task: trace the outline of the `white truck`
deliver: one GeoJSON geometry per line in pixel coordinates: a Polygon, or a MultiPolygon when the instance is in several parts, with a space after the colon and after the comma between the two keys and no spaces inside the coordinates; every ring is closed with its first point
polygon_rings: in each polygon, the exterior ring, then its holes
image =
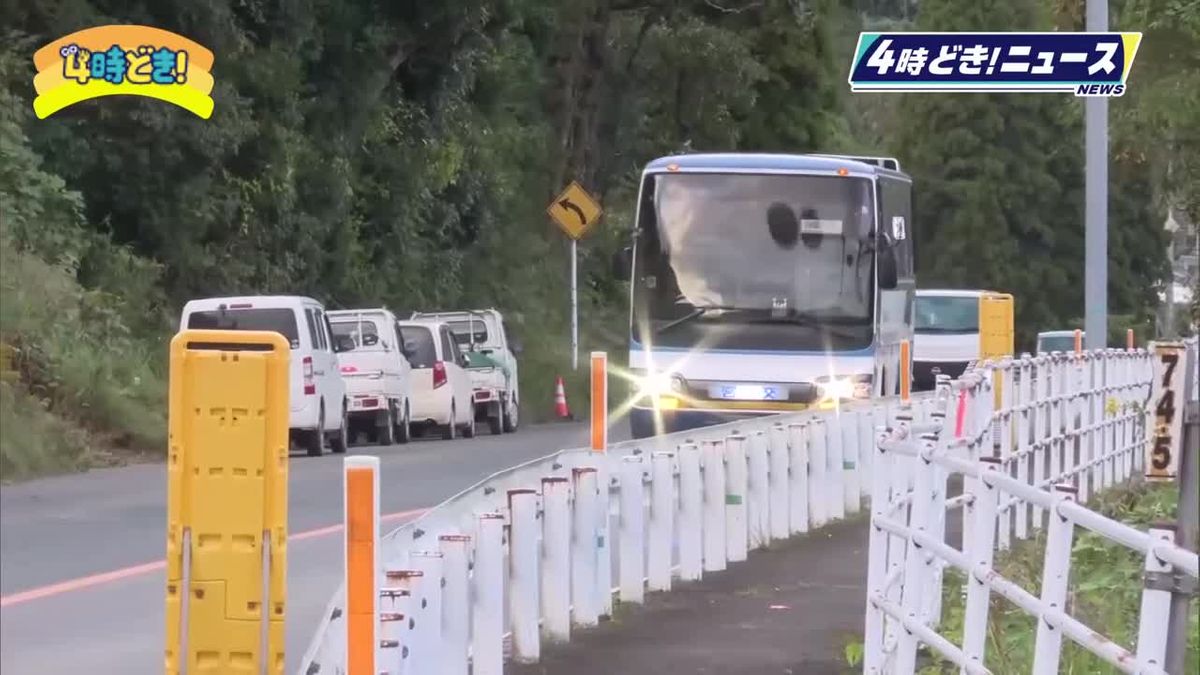
{"type": "Polygon", "coordinates": [[[346,350],[338,354],[341,375],[347,392],[349,422],[353,432],[365,432],[370,440],[384,446],[409,442],[411,415],[411,365],[406,357],[403,333],[394,314],[386,308],[331,310],[327,315],[335,339],[343,341],[346,350]]]}
{"type": "Polygon", "coordinates": [[[519,378],[517,357],[522,351],[520,343],[513,339],[502,314],[494,308],[484,309],[413,313],[412,320],[439,320],[448,324],[460,349],[466,354],[469,362],[468,369],[472,383],[475,418],[478,423],[486,421],[492,434],[515,432],[518,427],[520,412],[519,378]]]}

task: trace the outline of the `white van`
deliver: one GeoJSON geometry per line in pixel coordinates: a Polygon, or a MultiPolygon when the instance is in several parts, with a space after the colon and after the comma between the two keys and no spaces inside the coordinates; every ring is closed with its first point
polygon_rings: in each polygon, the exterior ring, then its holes
{"type": "Polygon", "coordinates": [[[349,349],[337,355],[349,403],[350,434],[364,432],[372,441],[384,446],[410,442],[410,425],[411,365],[403,352],[404,346],[401,332],[394,314],[386,308],[329,311],[328,315],[335,341],[345,341],[349,349]]]}
{"type": "Polygon", "coordinates": [[[913,389],[918,391],[934,389],[938,374],[958,378],[973,362],[1014,353],[1014,298],[1009,294],[979,289],[917,289],[914,307],[914,332],[912,378],[913,389]]]}
{"type": "MultiPolygon", "coordinates": [[[[1055,352],[1060,352],[1066,354],[1075,353],[1075,330],[1055,330],[1038,333],[1036,349],[1037,354],[1047,354],[1055,352]]],[[[1082,344],[1086,338],[1086,334],[1080,330],[1080,338],[1082,344]]]]}
{"type": "Polygon", "coordinates": [[[311,298],[295,296],[244,296],[210,298],[188,301],[183,310],[179,329],[254,330],[274,331],[284,336],[291,346],[290,365],[290,434],[293,440],[304,447],[310,456],[322,455],[327,437],[334,453],[344,453],[348,444],[347,405],[344,385],[340,375],[334,339],[323,306],[311,298]]]}
{"type": "Polygon", "coordinates": [[[472,384],[467,371],[468,359],[456,344],[452,332],[446,323],[438,321],[401,321],[399,325],[405,339],[405,352],[412,366],[412,420],[415,425],[438,426],[444,439],[452,441],[460,432],[467,438],[475,437],[475,419],[472,395],[472,384]]]}

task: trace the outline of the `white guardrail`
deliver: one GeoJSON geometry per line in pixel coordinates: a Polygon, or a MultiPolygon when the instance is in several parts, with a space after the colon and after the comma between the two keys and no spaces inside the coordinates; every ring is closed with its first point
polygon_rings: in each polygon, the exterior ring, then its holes
{"type": "Polygon", "coordinates": [[[1132,477],[1143,464],[1153,410],[1149,410],[1153,373],[1148,351],[1108,351],[1013,360],[973,370],[954,382],[940,381],[931,418],[906,414],[882,436],[872,462],[872,508],[864,648],[864,673],[916,673],[918,645],[924,645],[968,673],[990,673],[984,662],[991,592],[998,594],[1037,619],[1033,672],[1039,675],[1057,674],[1064,636],[1126,673],[1163,673],[1170,591],[1148,588],[1143,591],[1136,648],[1132,652],[1089,628],[1068,613],[1068,580],[1076,525],[1145,555],[1146,572],[1197,575],[1197,555],[1173,544],[1170,530],[1144,532],[1104,517],[1082,505],[1091,495],[1132,477]],[[1041,589],[1026,591],[993,569],[994,552],[1047,526],[1041,589]],[[949,565],[968,575],[961,647],[939,634],[943,570],[949,565]],[[962,511],[962,538],[957,549],[947,541],[947,516],[955,509],[962,511]],[[948,479],[957,474],[963,479],[961,495],[948,496],[948,479]],[[995,372],[1003,375],[1002,397],[997,408],[992,383],[995,372]]]}
{"type": "MultiPolygon", "coordinates": [[[[859,512],[872,474],[869,461],[877,427],[891,426],[902,409],[898,398],[851,402],[834,411],[813,411],[756,418],[653,438],[610,444],[607,454],[581,449],[566,450],[499,472],[386,535],[383,540],[382,626],[378,670],[389,673],[466,675],[500,675],[505,655],[524,663],[538,660],[541,641],[568,641],[573,627],[593,625],[613,612],[614,596],[622,603],[640,603],[646,591],[669,591],[675,579],[691,581],[745,559],[749,551],[859,512]]],[[[304,675],[345,673],[346,650],[344,584],[332,599],[297,672],[304,675]]],[[[932,409],[932,393],[912,398],[915,409],[932,409]]]]}

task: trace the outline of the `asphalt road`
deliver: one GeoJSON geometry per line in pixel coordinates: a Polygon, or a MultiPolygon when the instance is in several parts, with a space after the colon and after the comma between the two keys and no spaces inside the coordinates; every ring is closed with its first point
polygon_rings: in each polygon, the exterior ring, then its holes
{"type": "MultiPolygon", "coordinates": [[[[151,464],[101,470],[0,487],[0,670],[6,675],[40,675],[44,673],[152,674],[162,672],[166,477],[164,464],[151,464]]],[[[352,448],[350,453],[377,454],[382,458],[381,511],[392,527],[496,471],[561,448],[587,445],[587,425],[566,424],[524,427],[514,434],[448,441],[418,440],[406,446],[352,448]]],[[[341,456],[327,454],[320,458],[293,455],[290,468],[287,645],[288,673],[296,667],[319,617],[341,576],[341,456]]],[[[613,440],[625,437],[625,428],[613,429],[613,440]]]]}

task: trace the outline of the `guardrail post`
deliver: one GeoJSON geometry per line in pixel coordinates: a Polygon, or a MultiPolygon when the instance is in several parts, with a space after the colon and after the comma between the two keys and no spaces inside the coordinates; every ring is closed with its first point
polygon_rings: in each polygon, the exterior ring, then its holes
{"type": "MultiPolygon", "coordinates": [[[[1048,381],[1049,355],[1040,355],[1034,359],[1036,372],[1035,380],[1032,384],[1033,390],[1031,404],[1033,411],[1031,461],[1032,465],[1031,469],[1032,485],[1041,489],[1045,478],[1046,451],[1045,440],[1048,427],[1048,407],[1047,402],[1049,387],[1048,381]]],[[[1031,531],[1035,532],[1044,526],[1044,511],[1040,506],[1030,505],[1030,523],[1031,531]]]]}
{"type": "Polygon", "coordinates": [[[565,642],[570,639],[571,563],[571,534],[570,483],[566,477],[546,477],[541,480],[542,489],[543,515],[541,598],[541,612],[544,619],[543,632],[548,641],[565,642]]]}
{"type": "MultiPolygon", "coordinates": [[[[892,458],[883,448],[883,441],[888,432],[883,426],[877,430],[871,451],[874,455],[872,460],[871,519],[869,530],[867,583],[867,596],[864,635],[864,673],[874,675],[882,672],[884,661],[884,632],[885,614],[875,603],[876,598],[883,596],[887,571],[889,535],[878,524],[878,519],[887,516],[890,505],[890,474],[889,470],[892,458]]],[[[793,425],[793,429],[801,433],[805,430],[801,425],[793,425]]]]}
{"type": "MultiPolygon", "coordinates": [[[[966,657],[982,666],[985,652],[990,591],[985,579],[992,570],[994,551],[998,497],[998,488],[989,482],[990,474],[998,472],[998,460],[990,457],[980,457],[980,476],[975,494],[974,522],[970,547],[966,552],[970,566],[969,570],[963,634],[964,639],[963,650],[966,657]]],[[[991,403],[991,398],[985,395],[984,399],[991,403]]]]}
{"type": "Polygon", "coordinates": [[[840,411],[830,415],[826,415],[822,429],[826,444],[826,468],[828,481],[826,492],[828,498],[826,515],[833,520],[841,520],[845,518],[847,497],[846,482],[845,459],[842,438],[842,428],[840,411]]]}
{"type": "Polygon", "coordinates": [[[862,493],[868,493],[872,485],[872,470],[874,455],[871,447],[874,441],[876,407],[872,406],[858,414],[858,457],[860,465],[859,478],[862,493]]]}
{"type": "Polygon", "coordinates": [[[847,514],[856,514],[860,512],[862,499],[862,489],[860,469],[860,455],[858,434],[859,430],[859,412],[842,410],[838,416],[837,424],[840,428],[840,442],[843,458],[841,475],[843,482],[844,509],[847,514]]]}
{"type": "Polygon", "coordinates": [[[1100,462],[1103,453],[1102,438],[1100,431],[1104,416],[1104,401],[1101,375],[1103,364],[1101,360],[1093,355],[1089,358],[1088,377],[1088,426],[1085,442],[1088,454],[1089,470],[1089,488],[1087,492],[1087,499],[1094,493],[1099,493],[1103,488],[1103,469],[1100,462]]]}
{"type": "Polygon", "coordinates": [[[739,562],[747,559],[748,530],[746,496],[748,484],[746,452],[747,437],[735,434],[728,437],[725,446],[726,473],[725,500],[727,558],[728,562],[739,562]]]}
{"type": "Polygon", "coordinates": [[[769,472],[767,450],[768,443],[766,433],[758,430],[749,436],[747,447],[748,480],[747,503],[748,535],[748,545],[751,550],[761,548],[770,542],[769,513],[769,472]]]}
{"type": "MultiPolygon", "coordinates": [[[[1163,587],[1161,582],[1169,579],[1174,569],[1171,565],[1158,559],[1152,550],[1147,553],[1144,565],[1144,589],[1142,595],[1139,617],[1139,627],[1136,647],[1138,659],[1161,667],[1165,666],[1168,640],[1172,593],[1163,587]]],[[[1175,530],[1152,526],[1149,533],[1153,540],[1171,543],[1175,542],[1175,530]]]]}
{"type": "MultiPolygon", "coordinates": [[[[1015,384],[1018,412],[1016,431],[1017,481],[1027,485],[1030,479],[1031,443],[1031,436],[1033,432],[1032,419],[1032,407],[1034,403],[1032,381],[1033,375],[1032,360],[1029,354],[1024,353],[1019,363],[1019,382],[1015,384]]],[[[1017,500],[1015,507],[1015,533],[1018,540],[1028,539],[1029,517],[1029,504],[1024,500],[1017,500]]]]}
{"type": "Polygon", "coordinates": [[[420,668],[418,672],[441,673],[445,659],[442,630],[443,555],[437,551],[419,551],[411,553],[411,561],[414,568],[423,574],[418,587],[419,595],[413,599],[414,612],[418,622],[418,632],[421,642],[421,662],[413,665],[420,668]]]}
{"type": "Polygon", "coordinates": [[[1085,353],[1081,358],[1078,369],[1077,387],[1078,402],[1076,408],[1076,444],[1078,456],[1078,464],[1077,477],[1075,482],[1078,492],[1079,503],[1087,503],[1091,490],[1090,482],[1091,470],[1090,462],[1091,456],[1088,436],[1089,418],[1091,413],[1090,380],[1090,373],[1092,361],[1091,355],[1085,353]]]}
{"type": "Polygon", "coordinates": [[[441,674],[446,675],[468,675],[468,652],[470,645],[470,597],[468,557],[471,537],[459,534],[448,534],[439,536],[439,548],[443,556],[443,575],[445,582],[443,589],[442,618],[443,656],[441,674]]]}
{"type": "Polygon", "coordinates": [[[727,565],[726,551],[725,460],[725,441],[701,441],[701,458],[703,463],[704,509],[703,538],[703,571],[709,572],[725,570],[727,565]]]}
{"type": "Polygon", "coordinates": [[[597,588],[597,557],[596,553],[598,532],[597,495],[599,488],[597,482],[598,472],[593,468],[575,468],[572,473],[573,487],[573,503],[571,541],[571,582],[572,620],[575,625],[585,627],[597,625],[599,610],[597,588]]]}
{"type": "MultiPolygon", "coordinates": [[[[911,512],[908,525],[913,534],[930,532],[932,521],[932,510],[934,499],[932,480],[933,467],[932,456],[935,448],[931,437],[923,437],[920,442],[920,454],[914,459],[915,485],[912,493],[911,512]]],[[[905,558],[901,597],[902,608],[909,619],[918,620],[922,619],[920,605],[925,596],[932,591],[926,578],[928,565],[925,551],[913,538],[909,543],[905,558]]],[[[917,637],[905,629],[899,632],[896,656],[895,673],[910,673],[916,671],[917,637]]]]}
{"type": "Polygon", "coordinates": [[[408,652],[407,639],[409,615],[409,591],[396,587],[385,587],[380,590],[380,654],[379,671],[404,675],[407,671],[407,658],[408,652]]]}
{"type": "Polygon", "coordinates": [[[789,478],[788,474],[789,458],[788,430],[781,424],[773,424],[768,432],[769,447],[768,464],[768,488],[769,532],[772,540],[785,540],[790,534],[789,478]]]}
{"type": "Polygon", "coordinates": [[[619,522],[620,526],[619,560],[620,601],[641,604],[644,599],[645,561],[645,542],[644,519],[645,508],[643,460],[641,454],[622,457],[620,482],[619,486],[620,504],[619,522]]]}
{"type": "Polygon", "coordinates": [[[703,530],[704,526],[703,503],[703,487],[700,468],[700,447],[689,441],[680,445],[678,453],[679,467],[679,521],[678,525],[679,543],[679,578],[685,582],[701,579],[703,567],[703,530]]]}
{"type": "MultiPolygon", "coordinates": [[[[1060,504],[1073,500],[1074,488],[1067,484],[1057,484],[1055,488],[1058,498],[1049,512],[1049,522],[1044,554],[1043,577],[1041,593],[1041,602],[1052,610],[1065,612],[1075,523],[1060,513],[1060,504]]],[[[1060,626],[1042,617],[1037,625],[1034,660],[1032,675],[1053,675],[1058,674],[1062,642],[1062,631],[1060,626]]]]}
{"type": "Polygon", "coordinates": [[[595,557],[596,583],[594,590],[597,596],[597,609],[599,616],[611,617],[613,610],[613,563],[611,550],[612,512],[613,505],[612,490],[615,479],[611,474],[607,462],[601,462],[597,470],[596,512],[598,527],[594,553],[595,557]]]}
{"type": "MultiPolygon", "coordinates": [[[[1014,473],[1012,438],[1012,426],[1014,421],[1012,413],[1014,394],[1014,377],[1011,359],[1004,359],[997,369],[1000,376],[1000,410],[995,413],[998,420],[999,431],[998,436],[999,457],[1001,461],[1000,469],[1004,475],[1010,476],[1014,473]]],[[[1001,490],[999,494],[1000,500],[998,511],[998,543],[1000,550],[1007,550],[1010,544],[1013,510],[1010,505],[1010,496],[1001,490]]]]}
{"type": "MultiPolygon", "coordinates": [[[[887,463],[889,470],[883,478],[888,481],[887,491],[891,496],[884,499],[885,509],[891,502],[893,497],[899,497],[909,491],[913,460],[903,455],[892,454],[887,463]]],[[[908,544],[907,539],[899,535],[891,534],[886,549],[886,576],[902,572],[908,544]]],[[[888,415],[894,423],[895,434],[899,438],[908,438],[911,432],[912,418],[911,407],[901,404],[894,409],[890,409],[888,415]]],[[[894,644],[899,623],[895,621],[886,621],[884,644],[894,644]]],[[[901,596],[900,584],[893,584],[885,589],[885,598],[890,602],[896,604],[900,602],[901,596]]]]}
{"type": "Polygon", "coordinates": [[[479,516],[473,575],[473,590],[474,606],[472,614],[472,675],[503,675],[503,633],[504,561],[503,542],[504,516],[499,513],[484,513],[479,516]]]}
{"type": "Polygon", "coordinates": [[[671,589],[672,569],[672,545],[676,541],[674,523],[676,499],[674,474],[675,454],[670,452],[660,451],[653,454],[651,460],[651,498],[647,585],[650,591],[667,591],[671,589]]]}
{"type": "Polygon", "coordinates": [[[512,634],[512,659],[519,663],[536,663],[540,657],[539,620],[539,581],[538,558],[539,549],[538,497],[535,489],[514,489],[508,491],[509,512],[511,521],[509,531],[509,617],[512,634]]]}
{"type": "Polygon", "coordinates": [[[804,423],[791,423],[787,429],[789,439],[788,450],[788,477],[789,529],[791,534],[806,533],[809,528],[810,497],[809,468],[809,426],[804,423]]]}
{"type": "Polygon", "coordinates": [[[394,606],[404,607],[400,612],[404,617],[400,624],[400,672],[408,674],[427,672],[427,644],[424,639],[425,622],[426,618],[421,610],[421,586],[423,579],[423,572],[413,569],[392,569],[385,572],[387,587],[394,591],[393,598],[396,602],[394,606]]]}
{"type": "Polygon", "coordinates": [[[808,441],[808,450],[810,513],[812,528],[819,528],[829,521],[831,514],[830,504],[833,490],[829,483],[831,479],[827,470],[828,463],[827,458],[826,429],[825,422],[820,419],[814,419],[806,425],[808,441]]]}

